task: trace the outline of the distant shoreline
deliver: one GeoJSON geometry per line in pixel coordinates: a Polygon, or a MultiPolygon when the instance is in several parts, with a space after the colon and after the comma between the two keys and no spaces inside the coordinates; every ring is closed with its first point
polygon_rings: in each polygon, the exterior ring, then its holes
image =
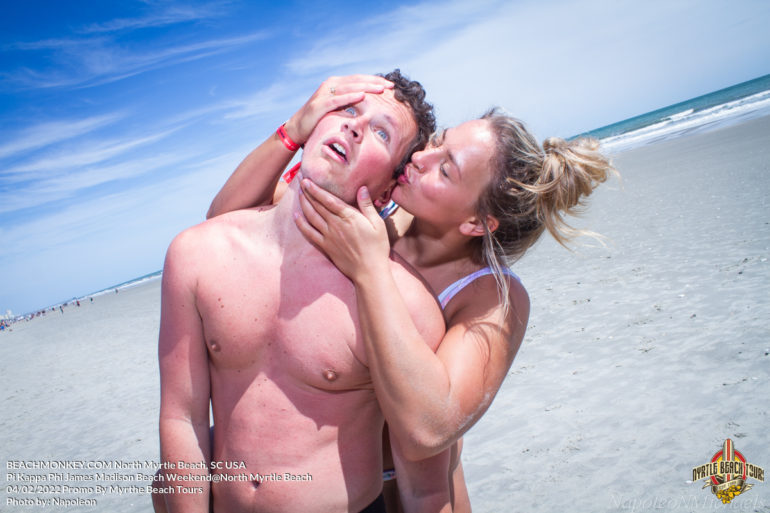
{"type": "Polygon", "coordinates": [[[16,315],[9,319],[4,319],[11,324],[23,320],[29,320],[40,315],[50,312],[54,312],[68,306],[75,305],[79,302],[91,301],[94,298],[111,293],[119,293],[119,291],[125,290],[145,283],[160,279],[162,275],[162,269],[154,272],[114,285],[105,288],[98,291],[83,295],[47,306],[41,309],[19,315],[16,315]]]}

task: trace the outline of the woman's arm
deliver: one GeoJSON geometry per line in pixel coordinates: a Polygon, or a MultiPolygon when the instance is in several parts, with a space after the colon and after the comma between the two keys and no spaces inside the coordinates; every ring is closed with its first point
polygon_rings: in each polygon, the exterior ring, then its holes
{"type": "MultiPolygon", "coordinates": [[[[355,284],[360,324],[367,351],[368,361],[378,400],[391,431],[399,441],[404,455],[411,460],[427,458],[445,450],[476,422],[489,406],[507,373],[523,337],[529,312],[528,296],[518,283],[511,283],[511,308],[506,316],[500,304],[495,283],[491,277],[480,278],[474,285],[472,301],[453,307],[446,334],[435,353],[420,336],[412,320],[406,302],[399,292],[388,264],[388,246],[384,228],[368,198],[359,195],[359,205],[364,214],[324,192],[307,180],[302,180],[304,194],[300,199],[305,217],[296,217],[297,225],[309,240],[321,248],[355,284]]],[[[462,293],[454,301],[461,301],[462,293]]]]}
{"type": "Polygon", "coordinates": [[[286,148],[275,132],[255,149],[241,162],[215,197],[212,202],[206,215],[207,219],[235,210],[272,203],[274,193],[282,171],[291,160],[295,153],[286,148]]]}
{"type": "Polygon", "coordinates": [[[399,444],[391,435],[391,444],[400,505],[402,513],[452,513],[451,495],[449,478],[450,449],[435,456],[419,461],[410,461],[402,456],[399,444]]]}
{"type": "MultiPolygon", "coordinates": [[[[207,219],[230,211],[272,203],[282,171],[294,156],[295,151],[286,146],[276,131],[246,157],[232,174],[213,200],[207,213],[207,219]]],[[[354,75],[345,77],[331,77],[325,81],[321,85],[308,100],[284,125],[286,133],[291,140],[298,145],[303,145],[320,119],[329,112],[362,101],[365,93],[381,93],[384,89],[394,87],[391,82],[381,77],[366,75],[354,75]]]]}

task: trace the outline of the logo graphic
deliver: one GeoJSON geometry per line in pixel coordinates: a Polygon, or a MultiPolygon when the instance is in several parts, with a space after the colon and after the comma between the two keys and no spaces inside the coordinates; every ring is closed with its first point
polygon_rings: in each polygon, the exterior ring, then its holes
{"type": "Polygon", "coordinates": [[[693,468],[693,482],[703,479],[707,480],[702,488],[710,487],[713,494],[725,504],[730,503],[734,498],[750,489],[753,485],[745,482],[749,477],[764,483],[764,470],[759,466],[749,463],[743,455],[734,448],[733,440],[727,438],[724,443],[722,449],[714,454],[709,463],[693,468]]]}

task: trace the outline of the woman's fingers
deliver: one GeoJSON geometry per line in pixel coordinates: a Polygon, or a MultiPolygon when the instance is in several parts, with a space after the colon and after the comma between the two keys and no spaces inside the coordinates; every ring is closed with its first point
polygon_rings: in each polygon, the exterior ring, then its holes
{"type": "Polygon", "coordinates": [[[380,216],[372,201],[367,186],[363,186],[359,188],[357,195],[357,201],[359,209],[370,222],[374,225],[376,221],[381,221],[380,216]]]}
{"type": "Polygon", "coordinates": [[[357,89],[350,89],[351,87],[366,88],[390,88],[394,87],[394,83],[381,76],[358,74],[341,77],[330,77],[323,84],[328,88],[335,87],[335,92],[345,88],[349,91],[357,89]]]}
{"type": "Polygon", "coordinates": [[[324,210],[338,217],[344,218],[349,211],[355,209],[332,194],[322,189],[308,179],[304,178],[300,184],[305,194],[309,196],[317,210],[323,215],[323,212],[320,207],[324,210]]]}
{"type": "Polygon", "coordinates": [[[305,143],[320,119],[329,112],[362,101],[367,93],[380,94],[387,88],[391,88],[395,85],[382,77],[370,75],[353,75],[344,77],[331,77],[324,81],[304,105],[285,123],[285,128],[289,136],[296,142],[301,145],[305,143]]]}
{"type": "Polygon", "coordinates": [[[334,96],[330,96],[328,100],[328,107],[324,109],[327,112],[338,109],[345,106],[355,104],[363,100],[365,96],[365,92],[350,92],[352,93],[336,94],[334,96]]]}
{"type": "Polygon", "coordinates": [[[310,242],[319,248],[323,241],[323,237],[307,220],[303,215],[295,212],[294,217],[295,223],[302,235],[310,242]]]}
{"type": "Polygon", "coordinates": [[[323,207],[314,205],[311,199],[305,194],[300,194],[299,199],[300,203],[300,207],[305,218],[309,224],[322,234],[327,232],[328,224],[323,216],[324,213],[328,215],[328,212],[324,212],[323,207]]]}
{"type": "Polygon", "coordinates": [[[331,95],[331,87],[334,87],[334,91],[333,95],[340,95],[354,92],[371,93],[382,93],[384,90],[390,88],[385,84],[381,83],[363,82],[351,82],[347,83],[341,83],[330,87],[329,92],[331,95]]]}

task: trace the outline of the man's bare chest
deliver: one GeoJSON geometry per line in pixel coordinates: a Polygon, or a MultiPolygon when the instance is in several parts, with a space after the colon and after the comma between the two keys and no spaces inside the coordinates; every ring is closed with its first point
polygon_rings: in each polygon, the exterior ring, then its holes
{"type": "Polygon", "coordinates": [[[201,278],[196,295],[197,307],[201,317],[210,360],[215,369],[255,374],[260,372],[273,373],[319,388],[347,389],[369,385],[368,370],[362,362],[365,358],[359,335],[354,291],[350,282],[330,265],[320,265],[286,259],[266,251],[258,254],[232,255],[231,259],[222,261],[212,273],[201,278]]]}

